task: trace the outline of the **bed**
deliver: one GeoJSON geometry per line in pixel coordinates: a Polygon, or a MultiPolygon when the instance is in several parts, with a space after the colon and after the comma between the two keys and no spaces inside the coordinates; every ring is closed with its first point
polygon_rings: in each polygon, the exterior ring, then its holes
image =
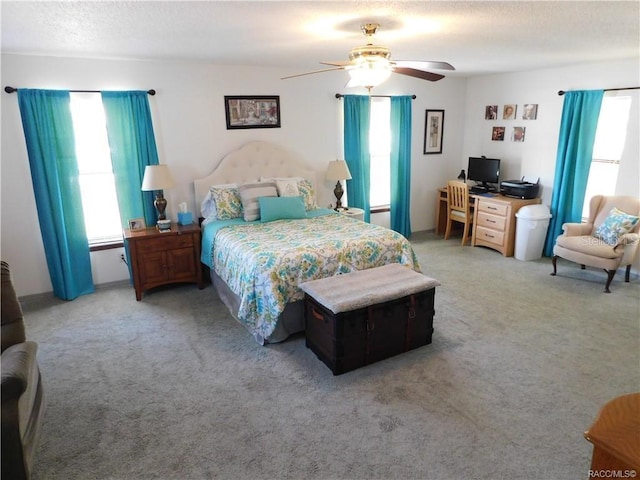
{"type": "Polygon", "coordinates": [[[234,317],[250,332],[259,344],[276,343],[304,330],[303,293],[297,286],[306,281],[398,262],[420,272],[417,258],[408,240],[398,233],[382,227],[369,224],[325,208],[318,208],[315,196],[317,190],[316,173],[287,150],[266,142],[251,142],[225,156],[211,174],[194,182],[197,206],[202,206],[202,263],[208,267],[215,291],[234,317]]]}

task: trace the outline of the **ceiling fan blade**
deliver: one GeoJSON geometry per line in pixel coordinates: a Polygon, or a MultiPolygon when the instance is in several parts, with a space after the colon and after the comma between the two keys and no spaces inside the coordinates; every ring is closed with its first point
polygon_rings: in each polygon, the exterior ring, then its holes
{"type": "Polygon", "coordinates": [[[395,67],[393,72],[425,80],[432,81],[437,81],[445,77],[442,75],[417,69],[400,67],[395,67]]]}
{"type": "Polygon", "coordinates": [[[304,76],[313,74],[326,72],[338,70],[342,70],[345,68],[341,67],[338,67],[334,68],[319,70],[308,72],[300,74],[292,75],[280,78],[283,79],[287,79],[304,76]]]}
{"type": "Polygon", "coordinates": [[[318,63],[325,65],[329,65],[343,67],[349,66],[353,63],[350,61],[323,61],[318,63]]]}
{"type": "Polygon", "coordinates": [[[402,60],[394,61],[395,64],[400,67],[412,68],[420,70],[429,70],[433,69],[446,70],[456,70],[453,66],[446,62],[430,61],[422,61],[402,60]]]}

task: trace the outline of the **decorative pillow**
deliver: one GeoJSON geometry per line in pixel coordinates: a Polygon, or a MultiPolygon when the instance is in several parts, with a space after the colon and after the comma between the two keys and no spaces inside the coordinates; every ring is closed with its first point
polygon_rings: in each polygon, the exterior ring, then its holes
{"type": "Polygon", "coordinates": [[[268,222],[280,219],[298,219],[307,217],[303,200],[301,196],[287,196],[283,197],[260,197],[259,200],[261,221],[268,222]]]}
{"type": "Polygon", "coordinates": [[[274,182],[257,182],[240,185],[238,188],[240,195],[245,221],[254,221],[260,219],[260,208],[258,200],[261,197],[278,197],[276,185],[274,182]]]}
{"type": "Polygon", "coordinates": [[[300,196],[300,192],[298,186],[298,179],[294,178],[290,179],[276,179],[276,184],[279,197],[293,197],[300,196]]]}
{"type": "Polygon", "coordinates": [[[217,185],[210,188],[211,197],[215,204],[217,219],[222,220],[226,220],[241,217],[243,213],[241,201],[237,185],[233,184],[227,184],[225,185],[217,185]]]}
{"type": "Polygon", "coordinates": [[[314,189],[310,181],[303,179],[298,181],[298,188],[301,195],[303,199],[305,204],[305,208],[307,211],[317,209],[318,207],[316,202],[314,189]]]}
{"type": "Polygon", "coordinates": [[[208,191],[204,199],[201,204],[201,216],[206,219],[212,217],[216,217],[216,211],[215,202],[212,197],[211,192],[212,191],[208,191]]]}
{"type": "Polygon", "coordinates": [[[638,223],[640,217],[628,214],[614,207],[610,212],[608,216],[603,222],[595,231],[593,236],[602,240],[609,245],[616,245],[618,241],[619,237],[633,230],[638,223]]]}

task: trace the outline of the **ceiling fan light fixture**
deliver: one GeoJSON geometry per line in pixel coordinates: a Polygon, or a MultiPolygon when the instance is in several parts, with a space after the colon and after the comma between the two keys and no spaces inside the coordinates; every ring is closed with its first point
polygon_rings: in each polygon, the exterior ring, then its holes
{"type": "Polygon", "coordinates": [[[392,73],[393,68],[389,61],[383,58],[378,57],[358,62],[353,66],[347,68],[351,80],[347,86],[362,86],[370,89],[379,85],[386,81],[392,73]]]}
{"type": "Polygon", "coordinates": [[[346,70],[351,76],[346,88],[362,86],[370,90],[386,81],[392,73],[403,75],[434,82],[444,78],[444,75],[427,71],[431,69],[456,70],[453,66],[445,62],[407,60],[397,61],[391,61],[391,54],[390,49],[384,46],[374,44],[373,37],[380,25],[373,23],[362,25],[362,31],[367,39],[367,44],[350,49],[349,61],[324,61],[319,63],[331,66],[332,68],[283,77],[284,79],[337,70],[346,70]]]}

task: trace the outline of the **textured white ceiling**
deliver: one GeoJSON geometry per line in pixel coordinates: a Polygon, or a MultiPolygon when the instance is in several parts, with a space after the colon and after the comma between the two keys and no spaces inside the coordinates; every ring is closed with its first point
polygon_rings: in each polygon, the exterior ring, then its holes
{"type": "Polygon", "coordinates": [[[68,2],[2,1],[2,53],[11,53],[101,58],[179,60],[222,64],[283,67],[283,75],[320,69],[319,60],[347,60],[349,49],[365,43],[358,26],[369,21],[381,23],[376,43],[390,47],[394,60],[432,60],[449,62],[458,69],[453,75],[469,75],[518,71],[603,60],[637,58],[640,54],[640,2],[584,1],[535,2],[465,1],[374,2],[370,1],[264,1],[124,1],[68,2]]]}

